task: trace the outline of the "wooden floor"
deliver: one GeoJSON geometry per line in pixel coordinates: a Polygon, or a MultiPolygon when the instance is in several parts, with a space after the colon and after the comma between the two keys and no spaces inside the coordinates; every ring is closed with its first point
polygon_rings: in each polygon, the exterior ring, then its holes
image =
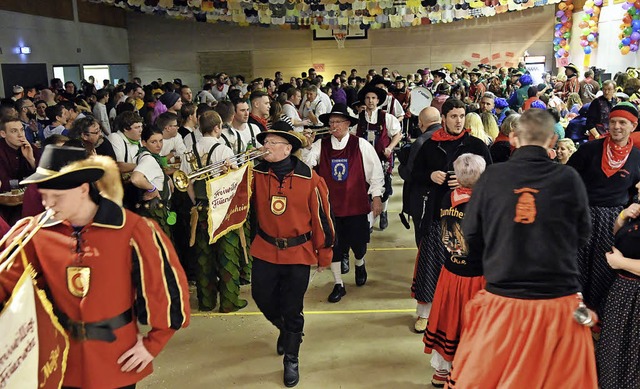
{"type": "MultiPolygon", "coordinates": [[[[430,356],[423,353],[422,335],[412,332],[415,315],[415,301],[410,296],[410,288],[416,252],[412,230],[406,230],[399,221],[398,214],[401,207],[401,179],[394,177],[394,192],[388,208],[390,227],[384,231],[374,230],[366,259],[369,280],[364,287],[355,287],[352,255],[352,271],[343,277],[348,294],[339,303],[331,304],[326,300],[333,287],[331,271],[315,274],[305,298],[305,334],[300,353],[300,382],[297,388],[428,388],[433,371],[429,364],[430,356]]],[[[250,303],[246,308],[236,314],[220,314],[200,313],[194,308],[190,327],[178,332],[154,362],[155,370],[153,375],[139,383],[138,388],[284,388],[282,381],[282,357],[277,355],[275,349],[277,330],[261,315],[250,296],[250,286],[243,286],[241,293],[250,303]]]]}

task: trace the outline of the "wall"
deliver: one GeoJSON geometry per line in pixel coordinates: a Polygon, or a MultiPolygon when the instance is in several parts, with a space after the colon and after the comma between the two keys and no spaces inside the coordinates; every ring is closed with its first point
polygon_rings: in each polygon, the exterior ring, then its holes
{"type": "MultiPolygon", "coordinates": [[[[625,12],[622,8],[622,4],[617,4],[608,6],[602,8],[598,25],[600,35],[598,39],[598,47],[592,51],[589,66],[594,66],[605,69],[614,76],[619,71],[624,71],[628,67],[640,67],[640,53],[630,53],[625,56],[621,54],[618,47],[620,40],[618,36],[621,31],[619,27],[625,12]]],[[[574,23],[572,29],[572,40],[570,43],[570,60],[580,68],[584,63],[584,59],[585,55],[583,49],[580,45],[580,40],[581,30],[578,25],[585,12],[574,13],[574,23]]]]}
{"type": "Polygon", "coordinates": [[[501,58],[492,63],[504,63],[504,53],[510,51],[519,56],[527,49],[530,55],[545,55],[547,59],[547,69],[551,69],[553,56],[552,50],[554,6],[545,6],[517,12],[447,24],[396,29],[370,30],[368,40],[347,40],[345,49],[339,51],[335,41],[313,41],[311,30],[284,30],[277,28],[241,27],[228,25],[187,22],[131,13],[127,14],[127,24],[129,31],[129,45],[131,52],[132,73],[147,83],[159,77],[166,81],[178,77],[190,85],[199,85],[202,76],[199,72],[197,52],[218,52],[248,50],[253,54],[253,76],[272,77],[276,70],[281,70],[286,78],[307,70],[313,64],[325,64],[325,71],[320,73],[329,77],[343,69],[348,71],[355,66],[361,74],[371,67],[379,70],[383,65],[404,73],[413,72],[418,68],[428,66],[433,69],[447,63],[458,65],[466,59],[476,65],[480,62],[470,56],[474,52],[490,58],[492,53],[501,53],[501,58]]]}
{"type": "MultiPolygon", "coordinates": [[[[0,11],[0,62],[12,64],[23,63],[47,63],[49,79],[53,77],[52,70],[52,65],[73,64],[103,64],[130,63],[127,32],[126,28],[119,28],[32,15],[7,11],[0,11]],[[31,46],[32,53],[28,55],[15,54],[15,49],[21,45],[31,46]]],[[[4,84],[1,74],[0,76],[0,85],[4,84]]]]}

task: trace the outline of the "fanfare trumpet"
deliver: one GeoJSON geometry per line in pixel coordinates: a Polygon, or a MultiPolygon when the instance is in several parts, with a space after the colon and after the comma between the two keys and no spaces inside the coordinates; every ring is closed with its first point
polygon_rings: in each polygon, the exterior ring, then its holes
{"type": "Polygon", "coordinates": [[[0,253],[0,273],[2,272],[11,266],[16,256],[20,253],[22,249],[55,213],[52,209],[48,209],[44,214],[42,214],[39,220],[32,218],[26,218],[19,220],[13,228],[0,239],[0,247],[4,246],[7,242],[6,248],[0,253]],[[11,235],[20,228],[23,228],[21,232],[13,238],[11,242],[7,243],[8,240],[11,235]]]}
{"type": "Polygon", "coordinates": [[[187,189],[191,180],[205,180],[216,176],[223,172],[226,165],[240,165],[261,157],[269,153],[268,151],[263,151],[256,149],[252,149],[245,152],[237,154],[224,160],[217,161],[194,171],[190,174],[187,174],[179,169],[173,173],[174,187],[180,191],[185,192],[187,189]]]}
{"type": "Polygon", "coordinates": [[[317,130],[315,130],[308,128],[309,129],[304,129],[304,132],[302,132],[306,135],[308,134],[312,134],[315,136],[321,136],[334,133],[332,132],[330,128],[321,128],[317,130]]]}

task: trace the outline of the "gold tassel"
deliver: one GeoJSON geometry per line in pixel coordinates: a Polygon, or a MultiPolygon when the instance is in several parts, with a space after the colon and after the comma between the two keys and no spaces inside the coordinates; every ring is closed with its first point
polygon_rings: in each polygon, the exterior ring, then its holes
{"type": "Polygon", "coordinates": [[[189,247],[193,247],[195,243],[198,218],[198,211],[197,206],[193,206],[191,209],[190,214],[190,234],[189,247]]]}

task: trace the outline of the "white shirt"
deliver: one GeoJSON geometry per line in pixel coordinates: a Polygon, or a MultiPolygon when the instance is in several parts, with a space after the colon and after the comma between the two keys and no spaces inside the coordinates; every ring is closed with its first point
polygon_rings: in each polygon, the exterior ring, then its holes
{"type": "MultiPolygon", "coordinates": [[[[186,135],[183,139],[184,144],[187,151],[192,151],[193,145],[193,139],[195,135],[195,137],[196,143],[200,141],[203,137],[203,135],[197,128],[196,130],[192,130],[190,134],[186,135]]],[[[188,128],[186,128],[190,130],[192,129],[188,128]]]]}
{"type": "MultiPolygon", "coordinates": [[[[181,159],[187,149],[183,141],[182,137],[177,133],[173,138],[163,139],[163,146],[161,150],[160,155],[164,156],[168,155],[171,151],[175,151],[175,155],[181,159]]],[[[173,160],[168,162],[173,164],[173,160]]]]}
{"type": "Polygon", "coordinates": [[[234,154],[245,152],[246,148],[242,141],[242,139],[238,131],[230,127],[222,129],[220,140],[224,144],[233,150],[234,154]]]}
{"type": "Polygon", "coordinates": [[[96,102],[94,106],[92,111],[95,118],[100,124],[102,128],[104,133],[107,135],[111,134],[111,129],[109,119],[106,108],[106,105],[99,102],[96,102]]]}
{"type": "MultiPolygon", "coordinates": [[[[294,105],[290,102],[288,101],[284,103],[282,108],[283,110],[283,115],[287,116],[292,122],[292,123],[303,121],[294,105]]],[[[304,128],[304,126],[302,125],[295,126],[294,124],[294,130],[298,132],[303,132],[304,128]]]]}
{"type": "MultiPolygon", "coordinates": [[[[209,136],[210,137],[203,137],[196,143],[196,149],[201,159],[201,163],[203,167],[207,165],[207,158],[211,164],[212,163],[233,157],[233,151],[229,148],[218,138],[209,136]],[[216,143],[220,144],[214,149],[210,158],[208,158],[208,154],[211,149],[216,143]]],[[[193,173],[190,163],[183,159],[181,163],[181,170],[188,174],[193,173]]]]}
{"type": "Polygon", "coordinates": [[[196,98],[200,103],[205,103],[210,104],[217,101],[216,100],[215,98],[209,91],[205,90],[201,90],[203,91],[200,91],[196,98]]]}
{"type": "Polygon", "coordinates": [[[327,108],[327,112],[328,112],[332,109],[333,105],[331,100],[328,94],[324,93],[322,90],[318,89],[318,94],[320,97],[322,101],[327,108]]]}
{"type": "MultiPolygon", "coordinates": [[[[391,140],[396,135],[401,132],[401,125],[398,119],[394,116],[388,113],[385,113],[385,117],[387,133],[388,136],[391,140]]],[[[378,114],[379,107],[373,111],[370,116],[365,109],[364,115],[367,122],[371,124],[377,124],[378,114]]],[[[369,139],[369,137],[366,138],[369,139]]]]}
{"type": "Polygon", "coordinates": [[[305,104],[302,111],[302,117],[309,120],[309,112],[313,112],[313,113],[318,120],[319,125],[321,123],[319,117],[321,115],[330,112],[330,106],[326,105],[322,100],[320,95],[318,94],[314,100],[313,100],[310,105],[308,109],[305,104]]]}
{"type": "Polygon", "coordinates": [[[152,155],[148,152],[144,152],[137,157],[137,167],[133,170],[139,172],[144,175],[146,179],[158,189],[158,191],[162,192],[164,185],[164,174],[162,169],[158,163],[152,155]]]}
{"type": "Polygon", "coordinates": [[[259,148],[263,146],[254,138],[262,131],[254,124],[245,123],[239,128],[234,128],[240,135],[245,151],[249,146],[253,142],[255,142],[255,148],[259,148]]]}
{"type": "Polygon", "coordinates": [[[127,140],[125,136],[122,132],[118,131],[119,132],[112,133],[107,137],[110,142],[112,146],[116,157],[116,161],[118,162],[135,163],[135,157],[139,149],[139,145],[132,144],[127,140]]]}
{"type": "Polygon", "coordinates": [[[224,83],[222,90],[218,90],[218,86],[216,85],[213,86],[210,92],[218,102],[226,99],[229,90],[229,86],[225,84],[224,83]]]}
{"type": "Polygon", "coordinates": [[[384,110],[388,113],[392,112],[390,106],[393,102],[393,116],[394,116],[399,119],[404,117],[405,116],[405,112],[400,103],[397,99],[390,95],[387,95],[387,98],[386,98],[384,103],[379,108],[384,110]]]}
{"type": "MultiPolygon", "coordinates": [[[[382,196],[384,192],[384,175],[381,162],[373,146],[362,138],[358,138],[359,146],[362,156],[365,176],[365,180],[369,185],[368,193],[373,197],[382,196]]],[[[312,146],[308,153],[305,157],[304,162],[312,168],[319,164],[320,160],[322,140],[317,140],[312,146]]],[[[355,135],[349,134],[339,141],[335,136],[331,135],[331,145],[334,150],[343,150],[347,145],[349,138],[355,135]]]]}

